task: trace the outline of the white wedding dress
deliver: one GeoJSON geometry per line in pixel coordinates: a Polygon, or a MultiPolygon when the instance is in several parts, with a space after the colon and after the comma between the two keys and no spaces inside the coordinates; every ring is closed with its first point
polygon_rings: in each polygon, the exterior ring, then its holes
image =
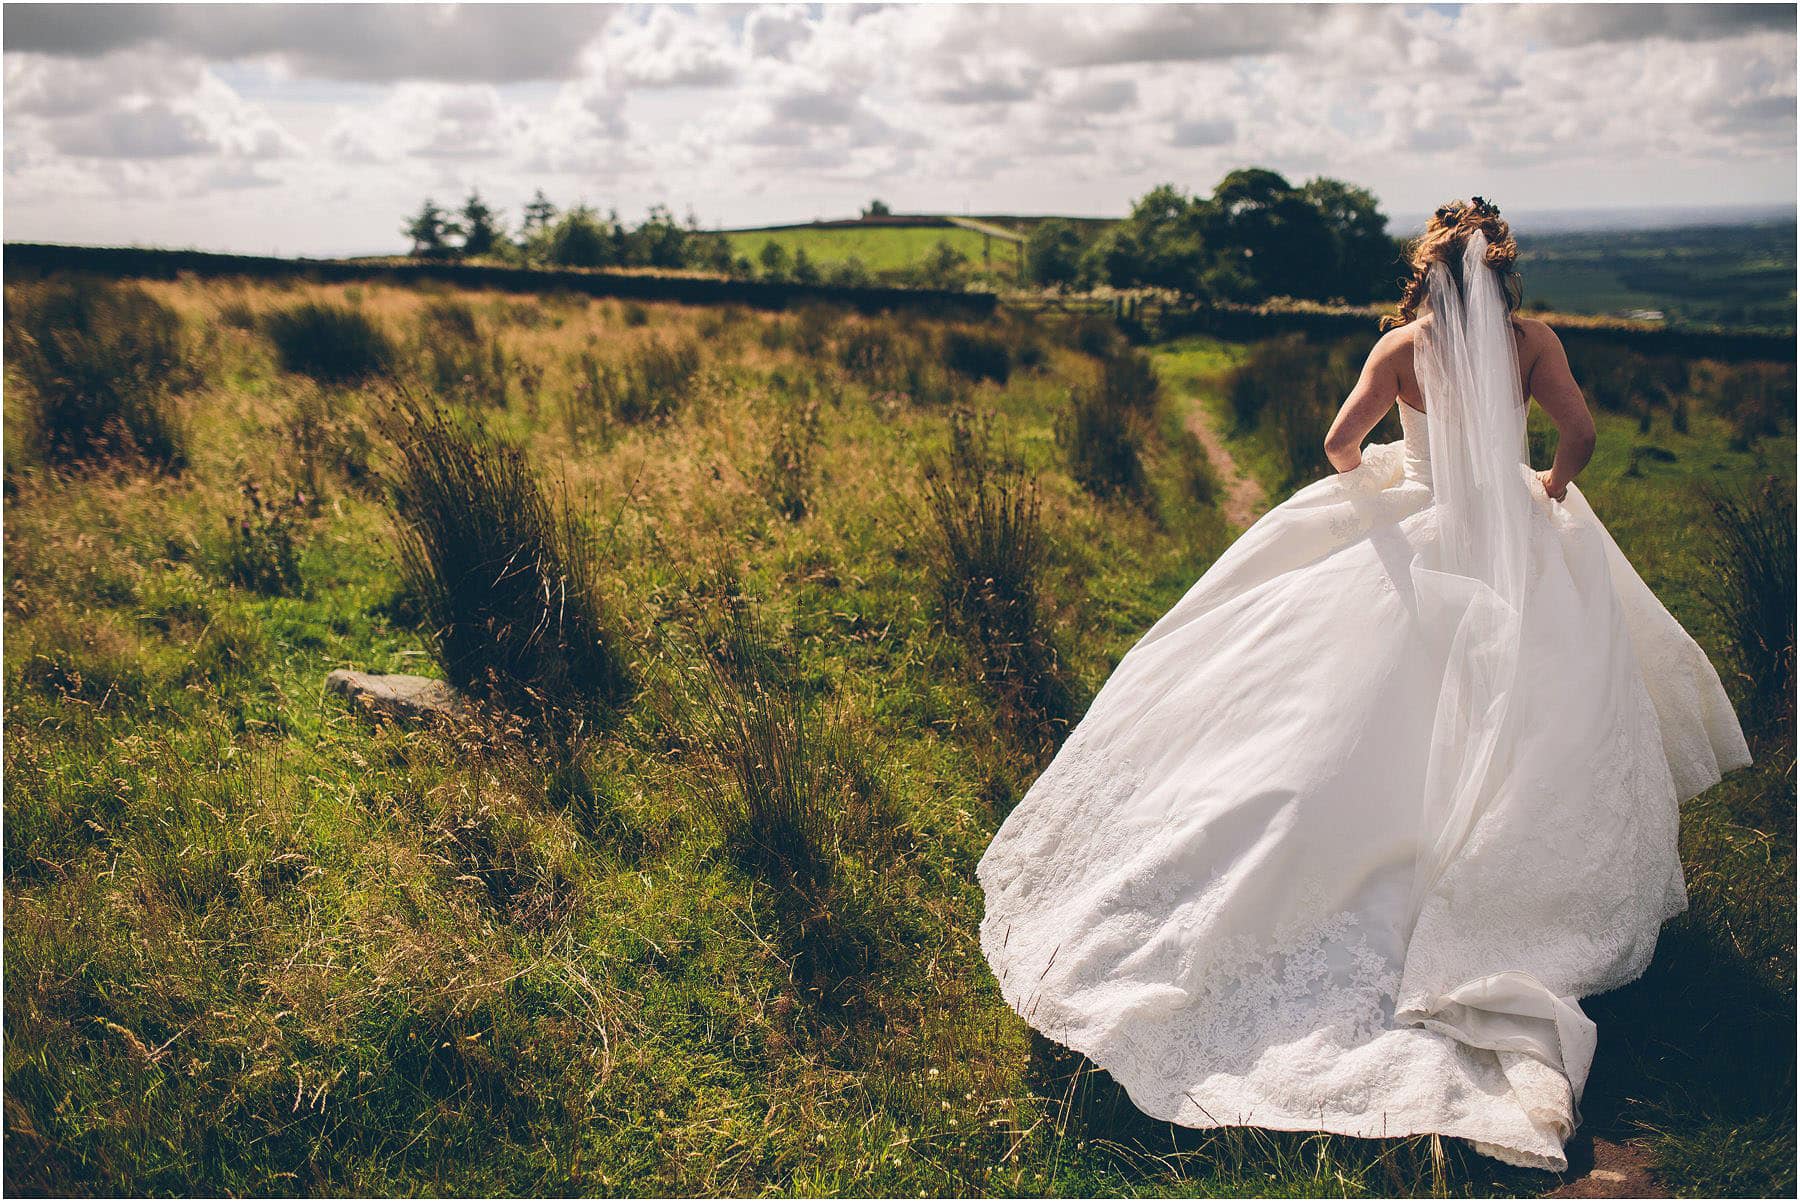
{"type": "Polygon", "coordinates": [[[1146,1115],[1193,1127],[1238,1125],[1383,1137],[1439,1132],[1512,1164],[1561,1171],[1597,1036],[1577,1000],[1633,981],[1649,964],[1661,924],[1687,906],[1677,846],[1678,806],[1750,759],[1737,719],[1708,659],[1637,575],[1574,485],[1555,503],[1515,452],[1521,492],[1517,600],[1498,646],[1511,665],[1510,718],[1487,730],[1446,725],[1445,699],[1460,688],[1463,708],[1500,690],[1492,661],[1447,636],[1442,507],[1435,503],[1428,410],[1401,405],[1404,440],[1366,448],[1359,468],[1304,487],[1254,523],[1124,657],[1054,759],[1004,821],[978,866],[987,901],[980,941],[1007,1002],[1042,1033],[1105,1068],[1146,1115]],[[1482,782],[1453,818],[1447,800],[1477,761],[1482,782]]]}

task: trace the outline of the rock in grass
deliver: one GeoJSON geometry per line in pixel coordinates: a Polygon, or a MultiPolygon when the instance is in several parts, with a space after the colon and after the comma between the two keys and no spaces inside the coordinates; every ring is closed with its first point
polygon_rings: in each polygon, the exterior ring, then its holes
{"type": "Polygon", "coordinates": [[[398,720],[419,722],[441,717],[465,716],[470,706],[461,693],[446,681],[422,676],[401,674],[381,675],[339,669],[327,674],[326,690],[344,695],[365,711],[398,720]]]}

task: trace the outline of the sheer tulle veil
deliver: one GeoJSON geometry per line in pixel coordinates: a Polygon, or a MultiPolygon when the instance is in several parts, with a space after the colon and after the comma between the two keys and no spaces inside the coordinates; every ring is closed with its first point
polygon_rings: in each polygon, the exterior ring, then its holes
{"type": "MultiPolygon", "coordinates": [[[[1525,452],[1525,406],[1509,312],[1497,275],[1486,263],[1488,237],[1478,229],[1465,241],[1456,278],[1442,259],[1430,265],[1415,348],[1415,364],[1425,402],[1438,535],[1410,565],[1420,624],[1442,667],[1425,777],[1419,857],[1404,929],[1411,936],[1428,896],[1452,868],[1475,826],[1498,808],[1519,802],[1508,792],[1518,723],[1528,719],[1521,669],[1535,484],[1525,452]]],[[[1507,971],[1468,980],[1453,988],[1412,984],[1411,955],[1401,981],[1395,1018],[1448,1033],[1467,1045],[1527,1056],[1561,1072],[1578,1104],[1597,1041],[1595,1027],[1573,997],[1562,996],[1527,971],[1507,971]]]]}
{"type": "Polygon", "coordinates": [[[1415,349],[1415,363],[1426,405],[1434,500],[1439,516],[1439,537],[1430,555],[1421,556],[1412,569],[1428,637],[1437,643],[1446,663],[1428,772],[1421,857],[1409,912],[1415,920],[1423,900],[1495,794],[1502,766],[1495,761],[1509,718],[1515,713],[1532,504],[1523,463],[1525,411],[1509,314],[1498,279],[1486,262],[1487,236],[1478,229],[1466,241],[1460,264],[1461,288],[1442,259],[1430,265],[1415,349]]]}

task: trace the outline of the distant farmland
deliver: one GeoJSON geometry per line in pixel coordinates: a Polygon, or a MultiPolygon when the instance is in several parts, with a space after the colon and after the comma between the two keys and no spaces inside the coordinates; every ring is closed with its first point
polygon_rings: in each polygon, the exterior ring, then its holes
{"type": "MultiPolygon", "coordinates": [[[[826,267],[856,258],[872,272],[903,270],[923,261],[940,240],[947,243],[975,263],[981,262],[984,238],[980,233],[956,227],[881,226],[857,227],[825,226],[734,232],[726,232],[735,255],[748,257],[754,264],[765,243],[773,241],[784,247],[790,257],[801,248],[816,265],[826,267]]],[[[1011,246],[995,246],[994,258],[1010,267],[1013,253],[1011,246]]]]}
{"type": "Polygon", "coordinates": [[[1787,225],[1693,227],[1678,229],[1565,233],[1533,236],[1521,232],[1520,265],[1528,298],[1566,312],[1618,313],[1634,309],[1660,310],[1669,321],[1792,330],[1795,322],[1795,226],[1787,225]]]}

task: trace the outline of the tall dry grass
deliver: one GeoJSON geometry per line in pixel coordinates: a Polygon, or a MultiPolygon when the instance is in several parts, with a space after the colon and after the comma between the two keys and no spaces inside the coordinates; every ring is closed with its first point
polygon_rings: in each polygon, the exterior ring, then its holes
{"type": "Polygon", "coordinates": [[[77,275],[7,288],[6,346],[8,363],[29,390],[24,412],[25,448],[38,463],[64,467],[116,459],[139,460],[166,470],[179,470],[187,460],[187,433],[174,396],[197,381],[197,369],[178,312],[135,284],[77,275]]]}
{"type": "Polygon", "coordinates": [[[598,547],[567,493],[547,493],[523,451],[493,434],[477,416],[459,417],[433,400],[396,388],[379,421],[395,452],[386,480],[396,531],[396,557],[402,578],[419,607],[437,664],[452,685],[545,720],[555,729],[596,723],[630,692],[631,676],[617,622],[607,610],[600,591],[598,547]]]}

